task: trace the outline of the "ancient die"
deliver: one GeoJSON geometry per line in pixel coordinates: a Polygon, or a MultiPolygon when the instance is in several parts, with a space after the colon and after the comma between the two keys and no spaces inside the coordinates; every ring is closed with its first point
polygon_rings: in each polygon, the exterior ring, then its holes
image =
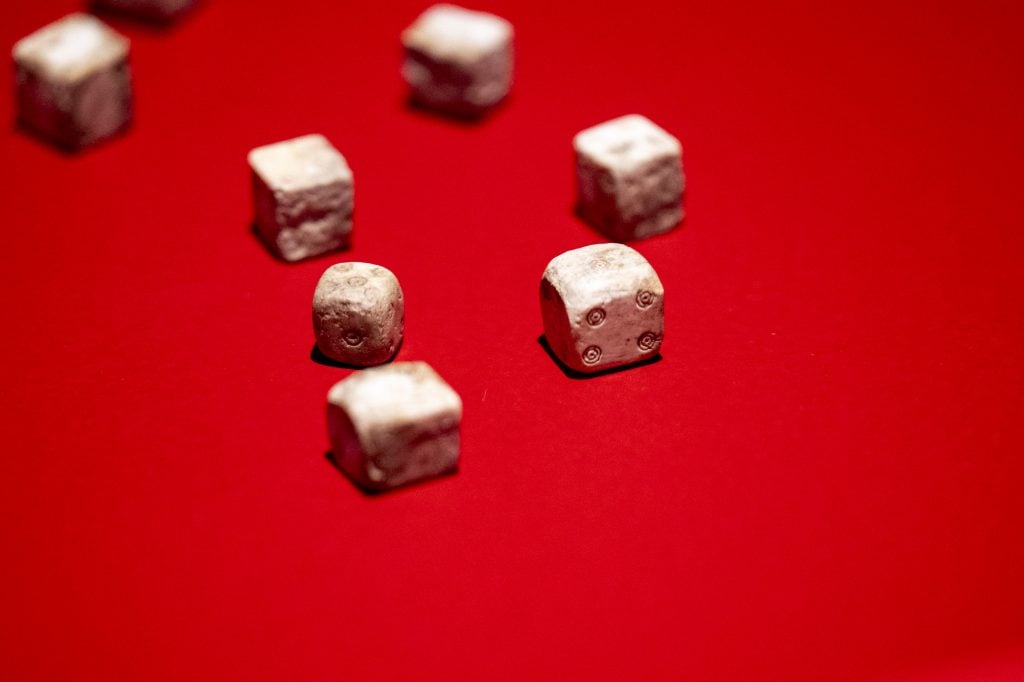
{"type": "Polygon", "coordinates": [[[129,40],[88,14],[74,13],[46,26],[18,42],[13,49],[15,72],[17,117],[20,125],[59,146],[69,150],[77,150],[110,137],[124,129],[132,119],[132,85],[129,64],[129,40]]]}
{"type": "Polygon", "coordinates": [[[365,489],[380,491],[390,489],[453,471],[458,467],[462,403],[459,395],[425,362],[400,362],[360,371],[333,386],[328,393],[327,422],[334,461],[352,480],[365,489]]]}
{"type": "Polygon", "coordinates": [[[623,242],[640,239],[663,233],[673,228],[683,219],[682,197],[685,185],[682,163],[682,148],[678,140],[643,116],[629,115],[609,121],[580,132],[574,139],[577,181],[577,211],[586,221],[611,240],[623,242]]]}
{"type": "Polygon", "coordinates": [[[551,261],[544,272],[540,288],[540,298],[545,337],[553,354],[572,371],[591,373],[648,360],[659,353],[664,335],[664,290],[655,269],[636,250],[621,244],[598,244],[565,252],[551,261]]]}
{"type": "Polygon", "coordinates": [[[453,5],[439,4],[429,9],[401,34],[404,53],[402,73],[409,86],[412,99],[422,106],[445,113],[467,116],[478,116],[505,99],[511,87],[513,76],[513,30],[510,22],[491,14],[467,10],[453,5]]]}

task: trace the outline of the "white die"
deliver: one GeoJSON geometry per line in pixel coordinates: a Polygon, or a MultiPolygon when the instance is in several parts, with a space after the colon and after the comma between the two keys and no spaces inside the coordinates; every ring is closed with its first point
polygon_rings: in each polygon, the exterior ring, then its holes
{"type": "Polygon", "coordinates": [[[328,393],[328,431],[335,463],[360,485],[371,490],[386,490],[455,470],[458,466],[462,404],[458,394],[425,362],[402,362],[360,371],[334,385],[328,393]]]}
{"type": "Polygon", "coordinates": [[[683,219],[682,196],[685,186],[682,164],[682,148],[678,140],[643,116],[627,115],[579,132],[574,140],[577,164],[578,211],[584,219],[615,242],[640,239],[668,231],[683,219]]]}
{"type": "Polygon", "coordinates": [[[93,6],[99,9],[111,10],[135,16],[143,19],[161,21],[168,21],[174,19],[197,4],[197,0],[93,0],[93,6]]]}
{"type": "Polygon", "coordinates": [[[76,12],[46,26],[18,42],[12,52],[15,65],[18,119],[22,125],[62,147],[75,150],[114,135],[130,123],[132,116],[132,92],[128,40],[95,18],[76,12]]]}
{"type": "Polygon", "coordinates": [[[664,333],[664,289],[652,266],[636,250],[621,244],[598,244],[565,252],[552,260],[545,270],[541,284],[540,297],[545,337],[552,352],[569,368],[578,372],[591,373],[646,360],[659,354],[664,333]]]}
{"type": "Polygon", "coordinates": [[[503,100],[511,88],[513,73],[513,28],[509,22],[495,15],[468,10],[448,4],[439,4],[428,9],[401,35],[405,54],[402,72],[411,89],[413,99],[424,106],[445,112],[464,115],[479,115],[503,100]]]}
{"type": "Polygon", "coordinates": [[[346,262],[333,265],[324,272],[316,287],[313,300],[313,324],[317,345],[323,355],[333,360],[350,365],[364,367],[385,363],[395,355],[402,340],[404,327],[404,297],[397,278],[388,268],[368,263],[346,262]]]}
{"type": "Polygon", "coordinates": [[[344,157],[321,135],[309,135],[253,149],[249,154],[253,185],[256,228],[267,244],[278,256],[287,261],[296,261],[346,247],[350,244],[354,203],[353,175],[344,157]]]}

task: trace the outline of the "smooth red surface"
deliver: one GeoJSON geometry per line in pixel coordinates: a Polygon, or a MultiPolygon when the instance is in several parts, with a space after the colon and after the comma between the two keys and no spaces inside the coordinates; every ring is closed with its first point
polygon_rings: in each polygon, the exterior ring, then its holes
{"type": "MultiPolygon", "coordinates": [[[[457,124],[405,108],[397,36],[426,3],[211,0],[169,31],[116,22],[133,40],[138,123],[126,136],[79,156],[65,156],[10,128],[0,134],[3,209],[0,521],[0,664],[10,680],[631,679],[752,680],[914,679],[1024,648],[1024,359],[1022,10],[1019,2],[741,1],[590,3],[481,2],[517,26],[518,80],[509,104],[480,125],[457,124]],[[663,361],[591,380],[569,379],[541,349],[537,286],[546,261],[565,250],[601,240],[573,215],[572,135],[586,126],[629,112],[642,112],[683,140],[688,183],[685,227],[636,246],[658,270],[669,294],[663,361]],[[407,297],[407,339],[398,359],[429,361],[465,399],[463,467],[457,476],[383,496],[363,496],[325,460],[324,394],[349,371],[311,362],[310,296],[323,268],[343,258],[379,262],[398,274],[407,297]],[[351,252],[292,266],[274,261],[251,234],[247,149],[307,132],[324,132],[346,156],[356,175],[356,238],[351,252]]],[[[79,4],[41,0],[0,6],[0,42],[7,45],[79,4]]],[[[10,69],[1,71],[0,92],[12,92],[10,69]]],[[[13,122],[9,93],[0,114],[13,122]]]]}

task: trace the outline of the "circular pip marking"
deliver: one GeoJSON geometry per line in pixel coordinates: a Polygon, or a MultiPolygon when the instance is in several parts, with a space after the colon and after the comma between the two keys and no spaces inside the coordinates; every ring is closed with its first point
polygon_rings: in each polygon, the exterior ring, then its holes
{"type": "Polygon", "coordinates": [[[638,348],[642,351],[650,351],[657,347],[659,340],[656,334],[649,331],[642,334],[637,341],[638,348]]]}
{"type": "Polygon", "coordinates": [[[586,320],[589,325],[593,327],[600,326],[605,321],[606,315],[605,311],[600,306],[592,309],[587,313],[586,320]]]}
{"type": "Polygon", "coordinates": [[[358,331],[354,330],[347,332],[343,338],[345,343],[350,346],[358,346],[363,342],[364,338],[362,334],[358,331]]]}
{"type": "Polygon", "coordinates": [[[355,276],[348,279],[347,282],[350,285],[356,287],[361,287],[367,283],[367,278],[360,276],[355,276]]]}
{"type": "Polygon", "coordinates": [[[600,361],[602,355],[602,351],[600,347],[595,345],[590,345],[582,352],[582,359],[585,365],[593,365],[600,361]]]}
{"type": "Polygon", "coordinates": [[[641,309],[645,309],[654,304],[656,297],[654,293],[648,290],[640,290],[636,296],[636,305],[641,309]]]}
{"type": "Polygon", "coordinates": [[[600,258],[596,258],[591,260],[588,264],[591,269],[597,270],[601,270],[605,269],[609,267],[609,263],[605,260],[600,258]]]}

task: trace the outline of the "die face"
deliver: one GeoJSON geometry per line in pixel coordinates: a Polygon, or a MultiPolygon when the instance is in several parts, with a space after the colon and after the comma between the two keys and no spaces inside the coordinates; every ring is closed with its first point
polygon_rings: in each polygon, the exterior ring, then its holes
{"type": "Polygon", "coordinates": [[[352,173],[343,156],[321,135],[309,135],[255,149],[249,153],[249,162],[252,170],[255,218],[260,235],[277,255],[287,261],[296,261],[349,246],[354,205],[354,189],[352,173]]]}
{"type": "Polygon", "coordinates": [[[88,15],[71,15],[44,28],[19,42],[14,49],[19,123],[64,148],[78,149],[116,134],[130,123],[132,116],[131,72],[127,63],[128,41],[88,15]]]}
{"type": "Polygon", "coordinates": [[[474,11],[448,4],[438,4],[425,11],[402,35],[403,45],[429,56],[432,60],[470,65],[495,52],[505,49],[512,40],[513,30],[509,22],[492,14],[474,11]]]}
{"type": "Polygon", "coordinates": [[[512,27],[507,21],[493,15],[467,10],[450,5],[437,5],[424,13],[401,35],[405,53],[402,71],[415,99],[425,106],[450,113],[471,115],[482,113],[502,100],[511,88],[513,68],[512,27]]]}
{"type": "Polygon", "coordinates": [[[127,60],[129,51],[129,41],[98,20],[86,14],[74,13],[44,27],[19,41],[13,49],[13,59],[18,66],[48,82],[70,84],[76,83],[96,73],[112,67],[127,60]]]}
{"type": "Polygon", "coordinates": [[[350,262],[337,264],[327,269],[318,282],[313,298],[313,325],[317,346],[326,357],[350,365],[363,367],[381,364],[391,359],[397,351],[404,333],[404,296],[398,281],[391,271],[381,266],[367,263],[350,262]]]}
{"type": "Polygon", "coordinates": [[[289,192],[298,192],[338,183],[352,183],[352,173],[345,159],[323,135],[311,134],[255,148],[249,153],[249,161],[253,170],[265,183],[276,191],[289,192]]]}
{"type": "Polygon", "coordinates": [[[424,362],[395,364],[363,371],[336,384],[328,394],[328,430],[336,460],[343,470],[364,487],[383,491],[454,470],[458,464],[462,405],[458,395],[424,362]]]}
{"type": "Polygon", "coordinates": [[[577,162],[578,209],[582,217],[610,238],[620,241],[645,238],[668,231],[683,219],[683,212],[681,200],[685,185],[681,158],[682,150],[678,140],[642,116],[630,115],[604,123],[579,133],[574,140],[577,162]]]}
{"type": "Polygon", "coordinates": [[[546,338],[553,352],[565,365],[578,372],[591,373],[649,359],[659,353],[664,333],[664,290],[659,278],[648,262],[634,250],[621,244],[601,244],[567,252],[549,262],[541,283],[541,306],[546,338]]]}

